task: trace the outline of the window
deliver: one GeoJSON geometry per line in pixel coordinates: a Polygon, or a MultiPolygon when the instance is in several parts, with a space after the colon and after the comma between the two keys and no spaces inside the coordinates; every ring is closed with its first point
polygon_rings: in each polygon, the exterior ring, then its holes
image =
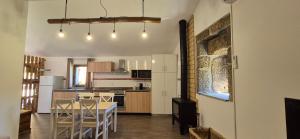
{"type": "Polygon", "coordinates": [[[75,87],[84,87],[86,84],[86,80],[87,66],[85,65],[74,65],[74,69],[73,72],[74,70],[73,79],[73,83],[75,87]]]}
{"type": "Polygon", "coordinates": [[[230,14],[228,14],[204,31],[197,36],[197,63],[198,69],[197,67],[198,83],[198,92],[199,94],[215,98],[226,101],[232,100],[232,93],[233,89],[232,85],[232,70],[231,41],[230,14]]]}

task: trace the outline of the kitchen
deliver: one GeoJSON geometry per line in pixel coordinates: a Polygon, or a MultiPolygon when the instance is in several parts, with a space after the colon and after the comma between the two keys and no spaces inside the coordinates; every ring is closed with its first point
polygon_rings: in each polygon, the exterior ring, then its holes
{"type": "MultiPolygon", "coordinates": [[[[49,58],[49,64],[46,57],[45,68],[49,70],[45,72],[45,76],[52,76],[59,75],[60,69],[64,70],[65,74],[70,73],[69,80],[64,77],[65,89],[59,88],[53,90],[53,99],[60,98],[66,98],[66,96],[74,97],[74,94],[85,92],[97,93],[112,92],[115,94],[114,100],[118,102],[118,111],[125,113],[141,113],[150,114],[154,113],[157,114],[170,113],[170,110],[160,113],[159,107],[164,106],[163,102],[153,101],[152,97],[161,97],[151,93],[154,88],[154,90],[161,89],[157,85],[164,81],[160,76],[161,71],[158,71],[164,68],[169,69],[168,73],[171,74],[166,78],[172,79],[168,85],[172,86],[176,86],[177,80],[177,55],[155,55],[151,56],[138,56],[116,57],[109,57],[97,58],[92,62],[88,62],[86,58],[73,58],[73,63],[69,69],[74,69],[73,73],[66,70],[68,65],[58,65],[56,64],[53,68],[51,63],[60,63],[56,60],[62,61],[62,58],[49,58]],[[162,63],[157,63],[154,61],[164,61],[160,57],[167,57],[169,62],[161,66],[162,63]],[[82,66],[86,69],[81,72],[75,72],[78,65],[82,66]],[[82,75],[83,83],[77,85],[77,79],[82,75]],[[63,66],[66,67],[65,69],[60,68],[63,66]],[[89,74],[89,78],[85,77],[89,74]],[[135,107],[140,106],[141,108],[135,107]]],[[[173,92],[167,95],[173,97],[177,96],[176,88],[171,88],[173,89],[166,92],[173,92]]],[[[44,102],[40,102],[39,107],[44,102]]],[[[67,62],[69,58],[67,59],[63,59],[67,62]]],[[[41,97],[46,95],[40,95],[40,101],[41,97]]],[[[168,109],[172,106],[166,106],[168,109]]]]}

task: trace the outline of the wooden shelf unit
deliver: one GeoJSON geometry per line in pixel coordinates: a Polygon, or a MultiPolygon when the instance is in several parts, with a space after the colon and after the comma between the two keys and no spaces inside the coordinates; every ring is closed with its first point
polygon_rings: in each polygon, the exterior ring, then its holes
{"type": "Polygon", "coordinates": [[[21,102],[21,109],[24,110],[31,110],[33,113],[37,111],[38,98],[39,86],[39,78],[45,73],[40,69],[44,69],[45,59],[40,57],[30,56],[26,56],[25,54],[24,58],[23,77],[22,93],[21,102]]]}

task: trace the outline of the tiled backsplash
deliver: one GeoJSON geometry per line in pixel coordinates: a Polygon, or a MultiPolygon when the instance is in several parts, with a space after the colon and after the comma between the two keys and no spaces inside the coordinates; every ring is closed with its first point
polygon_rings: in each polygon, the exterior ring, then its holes
{"type": "Polygon", "coordinates": [[[151,82],[150,80],[148,81],[129,80],[94,80],[94,87],[134,87],[138,86],[139,83],[143,83],[144,85],[144,87],[151,87],[151,82]]]}

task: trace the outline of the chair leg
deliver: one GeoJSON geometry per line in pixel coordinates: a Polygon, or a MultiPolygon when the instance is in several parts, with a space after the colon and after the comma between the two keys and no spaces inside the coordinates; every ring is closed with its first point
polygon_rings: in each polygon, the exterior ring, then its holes
{"type": "Polygon", "coordinates": [[[83,135],[82,130],[82,125],[80,125],[80,126],[79,139],[82,139],[82,133],[83,135]]]}
{"type": "Polygon", "coordinates": [[[91,129],[90,134],[90,138],[94,137],[93,136],[93,129],[91,129]]]}
{"type": "Polygon", "coordinates": [[[110,119],[110,124],[112,132],[114,129],[114,125],[113,120],[114,122],[113,118],[113,114],[110,119]]]}
{"type": "Polygon", "coordinates": [[[57,125],[54,129],[54,139],[58,138],[57,137],[57,125]]]}
{"type": "Polygon", "coordinates": [[[99,133],[99,126],[97,125],[95,133],[95,139],[98,139],[99,133]]]}
{"type": "Polygon", "coordinates": [[[71,139],[75,138],[74,137],[74,126],[72,126],[71,129],[71,139]]]}

